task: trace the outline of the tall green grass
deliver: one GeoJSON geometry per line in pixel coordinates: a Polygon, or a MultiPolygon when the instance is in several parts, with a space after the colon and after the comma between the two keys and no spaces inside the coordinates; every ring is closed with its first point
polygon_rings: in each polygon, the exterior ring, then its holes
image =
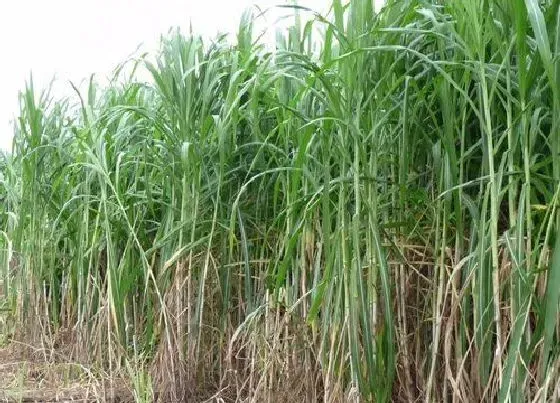
{"type": "Polygon", "coordinates": [[[21,110],[11,153],[1,161],[0,214],[4,282],[13,312],[22,324],[20,334],[52,341],[61,330],[74,332],[73,358],[109,369],[137,372],[133,383],[153,383],[136,388],[163,401],[208,396],[251,401],[495,401],[506,402],[560,400],[559,298],[560,294],[560,215],[557,209],[560,189],[560,1],[513,0],[389,1],[378,15],[369,0],[356,0],[348,4],[333,0],[330,15],[323,17],[301,7],[290,7],[294,25],[278,34],[274,52],[259,40],[250,14],[245,14],[233,44],[221,37],[212,42],[173,31],[163,39],[159,53],[135,61],[132,75],[119,74],[107,88],[94,83],[73,98],[52,100],[47,93],[37,94],[31,81],[21,95],[21,110]],[[137,69],[147,69],[153,80],[144,83],[135,77],[137,69]]]}

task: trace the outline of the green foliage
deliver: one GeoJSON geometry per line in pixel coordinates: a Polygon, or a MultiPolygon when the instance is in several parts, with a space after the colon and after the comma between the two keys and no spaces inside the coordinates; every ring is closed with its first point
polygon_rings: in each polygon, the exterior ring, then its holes
{"type": "Polygon", "coordinates": [[[302,388],[330,399],[394,400],[519,402],[558,400],[560,254],[558,198],[560,179],[560,33],[559,1],[506,0],[392,1],[377,15],[368,0],[356,0],[347,5],[333,0],[332,16],[319,16],[302,7],[290,7],[295,23],[279,35],[272,53],[253,34],[253,16],[244,15],[234,45],[221,37],[208,44],[202,38],[173,31],[162,40],[160,53],[138,60],[129,79],[120,75],[105,89],[91,81],[86,93],[53,102],[46,92],[38,96],[31,80],[21,96],[21,111],[11,154],[0,159],[0,217],[4,284],[10,283],[17,316],[54,328],[77,328],[85,342],[82,353],[90,360],[113,367],[143,361],[134,389],[148,400],[160,389],[184,390],[192,380],[197,384],[227,383],[235,347],[247,359],[236,374],[250,379],[236,392],[252,399],[272,399],[264,390],[280,389],[290,369],[309,370],[315,378],[302,388]],[[152,79],[146,83],[137,79],[137,71],[148,71],[152,79]],[[144,361],[153,363],[159,373],[148,375],[144,361]],[[48,317],[33,317],[37,304],[48,317]],[[281,334],[293,342],[281,344],[281,334]]]}

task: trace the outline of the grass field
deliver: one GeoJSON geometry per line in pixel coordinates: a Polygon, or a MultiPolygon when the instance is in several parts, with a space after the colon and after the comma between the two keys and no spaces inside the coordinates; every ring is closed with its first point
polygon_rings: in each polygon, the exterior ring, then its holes
{"type": "MultiPolygon", "coordinates": [[[[173,31],[163,38],[159,52],[127,62],[107,87],[92,80],[87,89],[67,99],[54,98],[26,84],[11,153],[0,158],[0,266],[2,270],[1,341],[9,356],[47,367],[50,376],[96,389],[88,398],[107,401],[107,388],[123,388],[126,398],[138,401],[297,402],[307,401],[556,402],[560,400],[560,212],[560,0],[390,0],[378,15],[368,0],[353,0],[350,5],[333,0],[330,15],[323,17],[301,7],[286,8],[293,21],[270,48],[253,29],[255,15],[245,14],[236,37],[210,41],[173,31]]],[[[37,378],[19,366],[21,381],[2,387],[11,392],[37,378]]]]}

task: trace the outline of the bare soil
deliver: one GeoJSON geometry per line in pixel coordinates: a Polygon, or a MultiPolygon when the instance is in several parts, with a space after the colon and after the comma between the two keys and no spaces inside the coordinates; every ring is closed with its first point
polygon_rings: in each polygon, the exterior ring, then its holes
{"type": "Polygon", "coordinates": [[[13,342],[8,345],[0,348],[0,402],[133,402],[134,398],[131,391],[127,386],[124,380],[110,380],[97,378],[85,367],[76,363],[47,362],[34,354],[30,354],[31,347],[13,342]]]}

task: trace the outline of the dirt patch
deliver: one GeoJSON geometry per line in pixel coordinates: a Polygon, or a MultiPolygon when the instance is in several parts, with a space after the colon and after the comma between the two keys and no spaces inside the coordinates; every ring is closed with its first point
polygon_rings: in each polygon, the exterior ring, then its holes
{"type": "Polygon", "coordinates": [[[102,376],[96,376],[91,370],[80,364],[68,362],[52,362],[42,361],[33,357],[25,346],[14,343],[0,349],[0,402],[134,402],[132,393],[123,379],[108,379],[102,376]]]}

